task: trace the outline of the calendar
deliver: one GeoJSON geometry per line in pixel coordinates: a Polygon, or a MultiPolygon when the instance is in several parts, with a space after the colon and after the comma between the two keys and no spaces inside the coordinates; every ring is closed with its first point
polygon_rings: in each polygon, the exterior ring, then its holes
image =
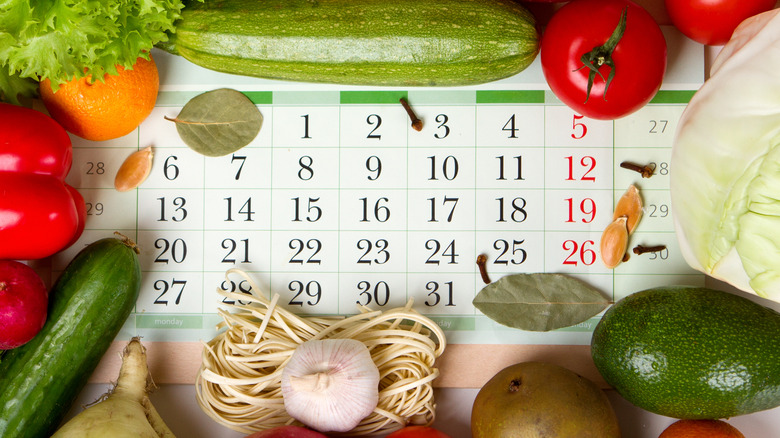
{"type": "Polygon", "coordinates": [[[704,77],[704,49],[664,27],[670,50],[668,71],[661,91],[647,107],[616,122],[587,119],[562,104],[547,88],[538,60],[527,70],[511,78],[477,86],[445,88],[362,87],[271,81],[212,72],[157,50],[152,53],[160,69],[161,87],[155,110],[133,134],[98,144],[73,137],[74,163],[67,182],[79,189],[88,204],[86,230],[77,244],[53,258],[51,272],[61,272],[82,246],[118,231],[134,240],[141,249],[142,288],[137,304],[119,338],[141,335],[150,341],[189,342],[212,339],[223,299],[216,290],[247,291],[247,282],[224,275],[232,267],[248,272],[265,294],[279,294],[282,306],[304,315],[356,314],[358,304],[380,309],[402,306],[412,298],[415,308],[445,329],[450,343],[587,344],[599,316],[572,327],[540,334],[502,327],[479,313],[471,303],[484,284],[475,261],[480,253],[487,257],[486,269],[492,280],[514,273],[561,272],[582,279],[615,301],[637,290],[667,284],[704,285],[704,276],[690,269],[682,259],[674,233],[669,194],[670,152],[678,118],[704,77]],[[171,121],[191,97],[224,87],[241,91],[256,104],[264,119],[259,135],[246,147],[223,157],[202,157],[184,144],[171,121]],[[632,183],[641,189],[645,213],[629,245],[665,246],[662,251],[634,256],[613,270],[605,268],[597,249],[602,231],[611,221],[615,202],[632,183]],[[154,153],[152,173],[139,188],[121,194],[112,187],[117,169],[128,155],[149,145],[154,153]],[[424,125],[415,131],[399,100],[404,97],[424,125]],[[650,179],[619,165],[625,162],[654,166],[650,179]]]}

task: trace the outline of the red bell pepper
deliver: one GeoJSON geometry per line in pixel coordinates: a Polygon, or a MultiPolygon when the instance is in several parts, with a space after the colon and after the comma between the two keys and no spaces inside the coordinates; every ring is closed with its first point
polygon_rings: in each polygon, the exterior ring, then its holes
{"type": "Polygon", "coordinates": [[[84,200],[78,191],[64,182],[72,163],[72,148],[70,139],[65,130],[50,117],[36,110],[0,102],[0,259],[25,260],[45,258],[65,249],[77,240],[84,228],[86,213],[84,200]]]}

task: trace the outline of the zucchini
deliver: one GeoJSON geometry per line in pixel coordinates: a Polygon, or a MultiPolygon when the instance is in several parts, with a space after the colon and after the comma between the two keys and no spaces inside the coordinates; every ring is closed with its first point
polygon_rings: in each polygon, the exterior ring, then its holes
{"type": "Polygon", "coordinates": [[[511,76],[523,70],[533,62],[539,50],[539,37],[533,15],[520,4],[510,0],[206,0],[187,4],[167,42],[157,46],[208,69],[235,74],[283,80],[361,85],[400,86],[453,86],[483,83],[511,76]]]}
{"type": "Polygon", "coordinates": [[[88,245],[74,257],[51,289],[48,319],[41,331],[28,343],[15,349],[7,351],[0,362],[0,437],[7,438],[25,437],[49,437],[56,429],[132,311],[139,293],[141,277],[136,246],[127,239],[105,238],[88,245]]]}

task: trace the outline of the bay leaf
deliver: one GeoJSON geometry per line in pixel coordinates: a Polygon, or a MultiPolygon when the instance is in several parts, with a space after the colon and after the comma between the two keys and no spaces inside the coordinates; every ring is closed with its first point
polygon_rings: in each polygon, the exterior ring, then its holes
{"type": "Polygon", "coordinates": [[[237,90],[226,88],[222,88],[206,92],[196,96],[187,102],[175,119],[165,118],[176,123],[177,132],[186,145],[200,154],[211,157],[216,157],[230,154],[249,144],[258,134],[262,125],[263,117],[256,105],[245,95],[237,90]]]}
{"type": "Polygon", "coordinates": [[[611,303],[600,291],[584,282],[567,275],[555,273],[509,274],[484,287],[473,300],[473,305],[486,316],[499,324],[528,331],[548,331],[578,324],[596,315],[608,307],[611,303]]]}

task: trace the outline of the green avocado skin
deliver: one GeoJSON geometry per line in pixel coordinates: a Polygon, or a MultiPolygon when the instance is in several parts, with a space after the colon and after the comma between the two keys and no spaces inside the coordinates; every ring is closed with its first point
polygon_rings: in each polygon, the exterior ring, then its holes
{"type": "Polygon", "coordinates": [[[773,408],[780,405],[780,313],[737,295],[708,288],[678,286],[650,289],[635,293],[619,301],[606,312],[594,331],[591,344],[592,357],[597,368],[607,383],[628,401],[641,408],[660,415],[684,419],[710,419],[727,418],[773,408]]]}

